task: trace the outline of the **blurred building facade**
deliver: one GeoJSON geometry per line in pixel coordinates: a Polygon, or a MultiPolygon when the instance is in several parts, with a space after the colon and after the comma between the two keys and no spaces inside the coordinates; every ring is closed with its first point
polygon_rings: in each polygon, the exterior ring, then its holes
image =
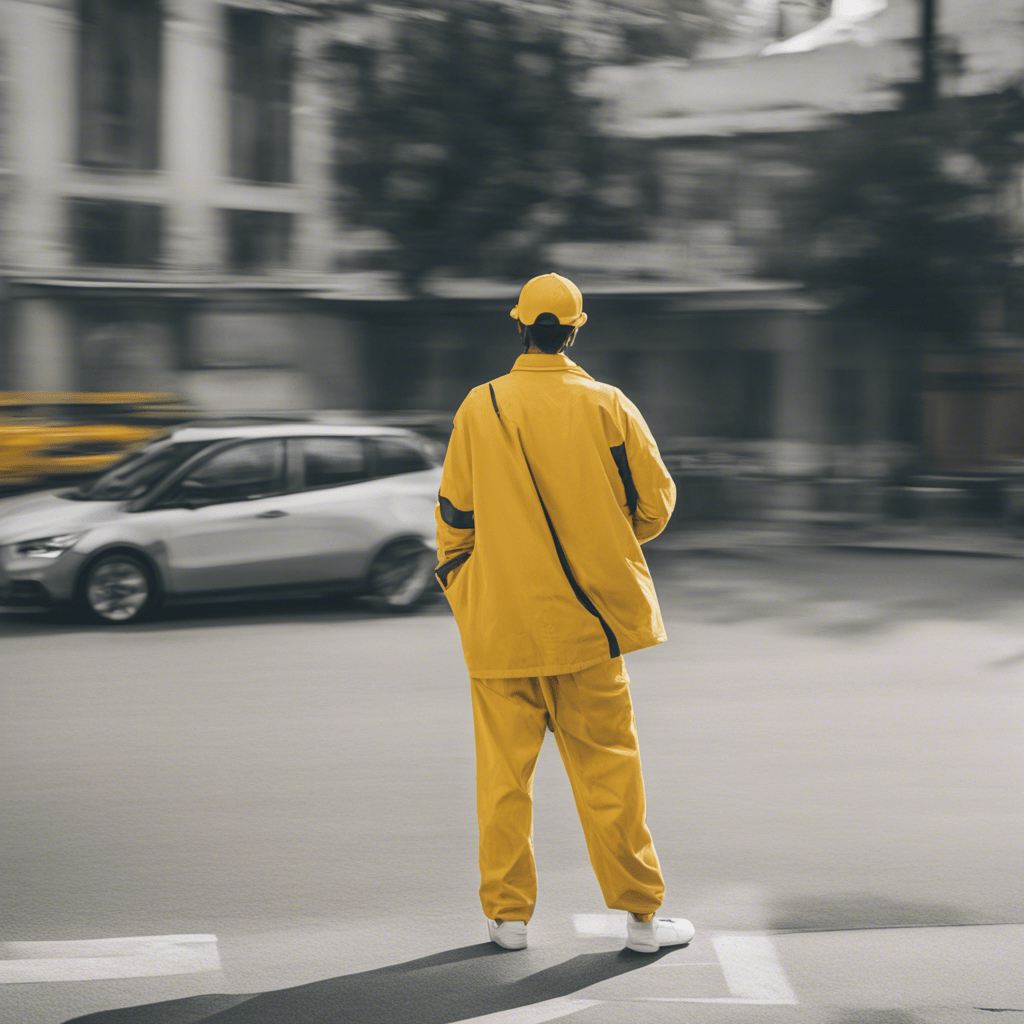
{"type": "Polygon", "coordinates": [[[2,260],[6,273],[1,374],[7,388],[65,390],[166,389],[231,403],[235,390],[251,404],[310,404],[320,396],[310,391],[309,379],[329,381],[344,402],[359,400],[344,387],[359,377],[347,363],[353,345],[303,299],[327,268],[330,226],[328,91],[317,61],[308,58],[317,45],[314,25],[282,15],[281,4],[176,0],[1,0],[0,39],[4,77],[2,260]]]}
{"type": "MultiPolygon", "coordinates": [[[[517,351],[515,336],[490,342],[516,292],[504,281],[440,291],[433,299],[407,301],[386,282],[338,272],[338,253],[356,249],[332,205],[332,113],[338,100],[335,72],[320,57],[331,30],[350,43],[374,42],[363,18],[332,28],[294,15],[301,5],[261,0],[0,0],[0,57],[3,76],[3,202],[0,208],[0,261],[4,269],[0,383],[12,390],[174,390],[205,408],[400,407],[451,409],[482,372],[503,373],[517,351]]],[[[773,316],[788,322],[805,307],[792,286],[735,283],[741,267],[696,283],[684,267],[664,267],[665,284],[618,287],[606,253],[599,250],[581,272],[593,292],[605,294],[605,326],[590,329],[592,369],[622,384],[637,383],[640,364],[662,370],[640,373],[651,392],[652,422],[661,433],[702,433],[709,424],[694,414],[701,398],[670,392],[669,381],[689,390],[687,356],[667,374],[668,348],[706,346],[708,311],[746,318],[745,330],[725,325],[712,331],[762,351],[782,342],[773,316]]],[[[771,438],[778,426],[766,411],[753,426],[735,428],[756,438],[771,438]]],[[[756,359],[737,378],[740,395],[755,367],[756,359]]],[[[552,263],[576,259],[571,246],[552,263]]],[[[792,407],[784,395],[771,408],[792,407]]]]}
{"type": "MultiPolygon", "coordinates": [[[[507,371],[519,348],[507,311],[517,291],[511,282],[449,282],[414,300],[405,297],[379,276],[338,271],[360,242],[338,222],[332,179],[332,119],[340,81],[321,57],[325,25],[294,16],[296,4],[266,0],[0,0],[3,139],[0,155],[0,260],[5,278],[0,306],[0,386],[16,390],[171,390],[207,409],[331,408],[453,410],[470,386],[507,371]]],[[[891,0],[892,37],[871,48],[852,43],[770,58],[611,67],[593,77],[591,91],[606,102],[606,131],[655,149],[659,198],[644,243],[552,246],[548,262],[580,281],[591,318],[573,355],[592,374],[634,394],[678,472],[692,476],[681,498],[683,517],[707,518],[740,508],[877,510],[877,483],[920,461],[922,444],[935,470],[984,469],[993,455],[1024,456],[1024,379],[1017,374],[1020,346],[1006,320],[992,327],[994,352],[930,365],[932,390],[923,394],[920,373],[900,360],[894,331],[832,316],[793,282],[764,278],[773,250],[789,246],[786,211],[806,184],[804,153],[824,140],[835,113],[883,112],[894,103],[893,84],[913,76],[911,0],[891,0]]],[[[1004,82],[1020,52],[968,20],[976,58],[965,83],[980,95],[1004,82]]],[[[796,32],[826,13],[825,5],[789,4],[796,32]]]]}
{"type": "MultiPolygon", "coordinates": [[[[829,147],[838,121],[899,124],[905,107],[918,103],[920,5],[914,0],[891,0],[865,28],[865,38],[809,50],[753,59],[603,68],[590,77],[591,93],[606,100],[608,132],[648,143],[656,154],[662,199],[651,233],[660,263],[693,264],[691,273],[787,276],[784,268],[812,258],[813,238],[800,234],[798,213],[816,184],[812,172],[816,154],[829,147]]],[[[939,477],[958,477],[988,491],[1004,471],[1018,471],[1024,457],[1024,334],[1018,270],[1016,287],[993,289],[963,351],[949,351],[939,337],[918,339],[924,358],[907,359],[909,331],[897,317],[871,319],[832,314],[824,305],[803,324],[802,394],[787,433],[776,436],[799,447],[802,462],[841,506],[844,490],[868,507],[869,480],[900,478],[939,491],[939,477]]],[[[1024,19],[1018,5],[992,0],[943,0],[935,45],[944,71],[934,101],[936,110],[953,101],[967,102],[980,123],[991,114],[990,99],[1024,82],[1024,19]]],[[[1016,264],[1024,267],[1024,166],[1018,164],[993,202],[1001,210],[1006,236],[1017,249],[1016,264]]],[[[829,503],[820,486],[813,501],[829,503]]]]}

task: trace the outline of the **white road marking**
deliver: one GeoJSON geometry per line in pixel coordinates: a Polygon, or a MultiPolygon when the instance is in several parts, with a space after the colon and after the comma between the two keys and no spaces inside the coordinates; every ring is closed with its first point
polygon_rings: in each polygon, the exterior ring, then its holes
{"type": "Polygon", "coordinates": [[[654,966],[660,968],[676,968],[702,966],[709,966],[720,967],[719,961],[707,962],[697,962],[693,961],[681,962],[671,962],[659,961],[654,966]]]}
{"type": "Polygon", "coordinates": [[[603,1000],[557,998],[541,1002],[464,1020],[460,1024],[538,1024],[565,1016],[604,1002],[603,1000]]]}
{"type": "Polygon", "coordinates": [[[114,938],[87,940],[0,943],[0,984],[94,980],[173,975],[219,970],[221,965],[215,935],[195,934],[114,938]]]}
{"type": "Polygon", "coordinates": [[[797,1000],[781,966],[770,938],[765,935],[737,934],[720,934],[712,936],[712,942],[732,997],[767,1004],[795,1004],[797,1000]]]}
{"type": "MultiPolygon", "coordinates": [[[[664,962],[657,965],[663,967],[720,966],[730,993],[730,997],[636,997],[630,1001],[718,1003],[760,1005],[775,1005],[796,1004],[798,1000],[785,975],[770,938],[760,934],[723,933],[713,935],[711,940],[718,962],[664,962]]],[[[626,915],[576,914],[573,919],[576,932],[582,936],[608,938],[626,938],[626,915]]]]}
{"type": "Polygon", "coordinates": [[[776,1005],[759,999],[753,999],[726,997],[631,997],[627,999],[605,999],[604,1002],[655,1002],[678,1003],[700,1003],[746,1005],[776,1005]]]}
{"type": "Polygon", "coordinates": [[[627,938],[625,914],[616,915],[594,914],[575,914],[573,917],[574,927],[577,934],[590,937],[627,938]]]}

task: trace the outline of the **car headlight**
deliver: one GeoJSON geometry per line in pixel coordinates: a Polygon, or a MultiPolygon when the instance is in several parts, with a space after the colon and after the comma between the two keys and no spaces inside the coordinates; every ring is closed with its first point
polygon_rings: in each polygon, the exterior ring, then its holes
{"type": "Polygon", "coordinates": [[[33,557],[55,559],[73,546],[82,535],[81,533],[72,533],[15,543],[13,547],[16,554],[21,557],[33,557]]]}

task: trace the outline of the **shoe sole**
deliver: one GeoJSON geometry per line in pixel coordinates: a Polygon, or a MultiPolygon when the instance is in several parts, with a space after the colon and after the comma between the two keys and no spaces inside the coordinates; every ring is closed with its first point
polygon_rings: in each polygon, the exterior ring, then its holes
{"type": "Polygon", "coordinates": [[[652,953],[657,952],[663,948],[686,948],[692,940],[692,939],[684,943],[666,943],[664,946],[656,944],[652,946],[631,944],[627,939],[625,948],[641,953],[652,953]]]}
{"type": "Polygon", "coordinates": [[[527,938],[524,936],[521,942],[511,944],[496,936],[488,925],[488,930],[490,941],[502,948],[508,950],[520,950],[527,948],[527,938]]]}

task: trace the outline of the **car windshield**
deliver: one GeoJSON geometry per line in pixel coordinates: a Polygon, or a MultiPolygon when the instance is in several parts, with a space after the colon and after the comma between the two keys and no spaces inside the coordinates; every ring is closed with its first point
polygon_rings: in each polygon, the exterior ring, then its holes
{"type": "Polygon", "coordinates": [[[144,495],[170,472],[206,445],[209,442],[175,442],[167,437],[150,442],[131,452],[94,480],[86,482],[67,496],[79,500],[115,501],[135,499],[144,495]]]}

